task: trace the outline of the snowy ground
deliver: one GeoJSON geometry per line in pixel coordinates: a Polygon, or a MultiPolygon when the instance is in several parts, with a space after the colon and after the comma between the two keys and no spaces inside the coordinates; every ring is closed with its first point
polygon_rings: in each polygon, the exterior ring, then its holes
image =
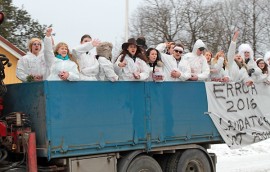
{"type": "Polygon", "coordinates": [[[217,172],[270,172],[270,139],[264,141],[244,147],[240,149],[236,149],[232,150],[225,144],[220,144],[212,145],[210,150],[208,151],[216,153],[217,157],[217,172]]]}

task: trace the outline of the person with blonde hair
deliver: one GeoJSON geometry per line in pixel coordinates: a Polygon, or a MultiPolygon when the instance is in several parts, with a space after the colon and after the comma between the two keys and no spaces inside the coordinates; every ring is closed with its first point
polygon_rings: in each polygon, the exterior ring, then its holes
{"type": "Polygon", "coordinates": [[[239,33],[239,31],[236,31],[233,36],[233,38],[230,44],[230,46],[228,52],[228,70],[230,78],[230,81],[237,82],[242,82],[246,84],[244,85],[250,86],[252,85],[254,81],[248,74],[248,69],[244,59],[240,54],[235,54],[236,48],[236,43],[239,33]]]}
{"type": "Polygon", "coordinates": [[[17,78],[24,82],[41,81],[45,79],[46,79],[46,66],[43,52],[42,51],[42,42],[40,39],[36,38],[33,38],[29,41],[28,46],[28,50],[29,50],[26,55],[20,58],[17,64],[16,74],[17,78]]]}
{"type": "Polygon", "coordinates": [[[79,73],[77,64],[74,61],[70,60],[71,55],[70,55],[68,46],[66,43],[62,42],[58,43],[55,47],[54,52],[53,49],[53,45],[51,35],[52,37],[52,28],[48,28],[46,31],[46,35],[44,39],[44,55],[46,63],[49,73],[47,80],[57,80],[61,81],[62,80],[75,81],[79,80],[79,73]]]}
{"type": "Polygon", "coordinates": [[[217,53],[216,54],[214,58],[212,58],[210,66],[210,77],[211,81],[226,82],[230,81],[229,80],[228,67],[228,63],[225,57],[225,55],[223,51],[222,50],[217,53]]]}

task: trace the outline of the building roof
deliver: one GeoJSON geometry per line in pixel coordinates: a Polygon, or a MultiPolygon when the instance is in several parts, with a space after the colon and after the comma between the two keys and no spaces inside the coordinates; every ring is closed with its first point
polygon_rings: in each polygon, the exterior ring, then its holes
{"type": "Polygon", "coordinates": [[[26,53],[18,48],[3,37],[0,34],[0,46],[2,47],[17,58],[19,59],[20,57],[25,55],[26,53]]]}

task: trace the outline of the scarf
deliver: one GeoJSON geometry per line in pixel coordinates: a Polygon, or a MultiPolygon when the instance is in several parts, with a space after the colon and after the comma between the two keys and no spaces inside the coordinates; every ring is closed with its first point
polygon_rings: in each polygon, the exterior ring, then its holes
{"type": "Polygon", "coordinates": [[[55,57],[62,60],[69,60],[69,56],[67,55],[64,57],[63,57],[59,54],[55,57]]]}

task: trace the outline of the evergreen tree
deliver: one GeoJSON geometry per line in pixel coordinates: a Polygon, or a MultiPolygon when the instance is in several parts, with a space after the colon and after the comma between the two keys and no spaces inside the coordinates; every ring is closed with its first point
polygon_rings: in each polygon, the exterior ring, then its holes
{"type": "Polygon", "coordinates": [[[38,24],[40,23],[36,20],[32,19],[31,17],[26,10],[18,8],[13,5],[11,0],[0,0],[0,9],[5,15],[5,21],[1,24],[0,29],[0,35],[22,50],[27,52],[27,44],[28,40],[34,37],[41,38],[43,38],[44,34],[44,30],[49,26],[38,24]]]}

